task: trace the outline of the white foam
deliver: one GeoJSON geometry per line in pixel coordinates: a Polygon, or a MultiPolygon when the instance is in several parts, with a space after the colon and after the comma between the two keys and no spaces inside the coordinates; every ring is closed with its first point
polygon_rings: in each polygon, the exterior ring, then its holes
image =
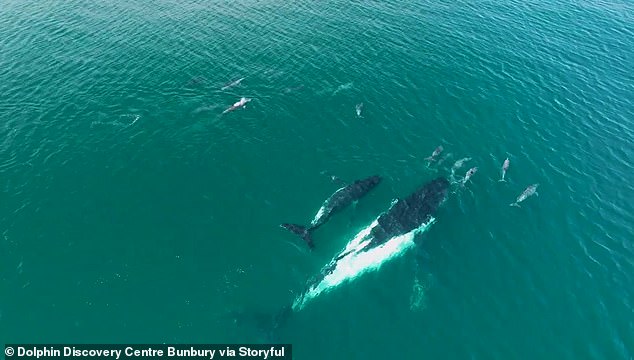
{"type": "Polygon", "coordinates": [[[354,279],[367,272],[379,269],[382,264],[402,254],[407,250],[414,246],[414,239],[416,234],[427,230],[436,220],[432,217],[428,222],[423,224],[418,228],[405,234],[391,238],[382,244],[366,251],[361,251],[367,246],[371,240],[370,233],[373,228],[378,225],[377,219],[369,226],[362,230],[348,243],[346,247],[326,268],[330,267],[334,264],[335,268],[318,283],[314,285],[304,294],[296,299],[293,305],[294,310],[299,310],[305,306],[307,302],[323,293],[327,292],[346,282],[354,279]],[[335,260],[340,256],[340,260],[335,260]]]}

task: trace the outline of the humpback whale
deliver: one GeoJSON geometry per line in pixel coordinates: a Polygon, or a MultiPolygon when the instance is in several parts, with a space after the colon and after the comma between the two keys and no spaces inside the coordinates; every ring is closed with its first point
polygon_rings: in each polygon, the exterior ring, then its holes
{"type": "Polygon", "coordinates": [[[358,232],[332,260],[322,268],[318,274],[308,281],[304,290],[289,304],[283,307],[275,313],[248,315],[239,312],[230,314],[235,322],[242,322],[251,320],[260,330],[264,331],[269,341],[275,340],[275,334],[290,318],[293,314],[302,310],[310,301],[367,272],[379,269],[381,265],[392,259],[396,258],[415,246],[415,239],[416,235],[426,231],[435,221],[434,215],[437,209],[445,200],[449,191],[450,183],[445,177],[439,177],[423,185],[405,198],[393,200],[388,210],[378,216],[370,225],[358,232]]]}
{"type": "Polygon", "coordinates": [[[341,210],[362,197],[376,186],[381,181],[381,177],[376,175],[361,180],[357,180],[350,184],[342,187],[336,191],[327,199],[326,199],[309,226],[305,226],[287,223],[281,224],[280,227],[284,228],[301,237],[308,245],[312,249],[315,247],[311,236],[311,232],[327,222],[330,217],[335,213],[341,210]]]}
{"type": "Polygon", "coordinates": [[[293,302],[292,307],[283,309],[287,315],[291,312],[301,310],[309,301],[366,272],[378,269],[383,263],[400,255],[415,245],[414,240],[416,234],[423,232],[435,222],[434,214],[437,208],[443,203],[447,196],[450,184],[448,180],[443,177],[439,177],[425,184],[408,196],[402,199],[396,199],[388,210],[380,215],[367,227],[362,230],[324,267],[318,275],[309,281],[306,289],[293,302]]]}

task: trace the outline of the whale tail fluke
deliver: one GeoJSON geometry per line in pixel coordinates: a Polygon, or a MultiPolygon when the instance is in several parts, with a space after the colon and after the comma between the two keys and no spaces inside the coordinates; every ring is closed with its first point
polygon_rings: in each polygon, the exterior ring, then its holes
{"type": "Polygon", "coordinates": [[[279,226],[286,229],[302,238],[304,240],[311,250],[314,249],[314,244],[310,233],[313,228],[308,228],[304,226],[295,224],[284,223],[279,226]]]}
{"type": "Polygon", "coordinates": [[[512,206],[520,208],[520,205],[516,202],[514,203],[509,204],[509,206],[512,206]]]}
{"type": "Polygon", "coordinates": [[[273,325],[272,330],[274,331],[281,328],[285,326],[293,312],[292,306],[290,305],[286,305],[288,306],[285,306],[276,313],[273,318],[273,325]]]}
{"type": "Polygon", "coordinates": [[[287,323],[293,312],[291,305],[284,307],[275,313],[268,316],[268,320],[260,329],[263,333],[267,341],[272,343],[279,342],[279,332],[287,323]]]}
{"type": "Polygon", "coordinates": [[[278,331],[285,326],[291,316],[293,311],[291,305],[284,307],[275,313],[256,311],[230,311],[224,316],[229,318],[234,324],[240,327],[244,327],[251,328],[257,331],[264,337],[266,342],[273,342],[277,341],[278,331]]]}

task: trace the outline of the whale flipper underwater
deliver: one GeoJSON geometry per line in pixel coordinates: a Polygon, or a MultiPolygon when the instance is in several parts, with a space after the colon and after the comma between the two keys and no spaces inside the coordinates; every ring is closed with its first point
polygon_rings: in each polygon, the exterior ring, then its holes
{"type": "Polygon", "coordinates": [[[380,183],[381,177],[375,175],[361,180],[357,180],[350,184],[342,187],[333,193],[323,204],[317,213],[309,226],[305,226],[296,224],[286,223],[281,224],[280,226],[301,237],[312,250],[315,246],[311,236],[311,232],[327,222],[332,215],[358,200],[370,191],[380,183]]]}
{"type": "Polygon", "coordinates": [[[287,305],[274,314],[269,315],[266,332],[267,336],[271,336],[287,322],[293,314],[303,309],[308,302],[369,271],[376,270],[383,264],[390,260],[400,256],[416,245],[415,240],[416,235],[426,231],[435,221],[434,214],[445,200],[449,191],[450,183],[445,177],[439,177],[425,184],[406,197],[392,202],[388,210],[378,216],[370,225],[363,229],[327,264],[323,267],[319,274],[308,281],[306,289],[294,299],[291,306],[287,305]]]}

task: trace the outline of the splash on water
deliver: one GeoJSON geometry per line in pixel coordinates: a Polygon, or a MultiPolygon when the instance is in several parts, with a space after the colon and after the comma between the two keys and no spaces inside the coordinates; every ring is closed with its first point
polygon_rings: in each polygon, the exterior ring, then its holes
{"type": "Polygon", "coordinates": [[[372,241],[371,231],[374,227],[379,225],[377,220],[362,230],[347,244],[346,248],[327,265],[321,272],[326,275],[317,283],[312,285],[306,293],[296,299],[292,308],[297,311],[303,308],[309,300],[316,298],[321,294],[329,291],[348,281],[352,280],[367,272],[377,270],[386,262],[403,254],[415,245],[414,240],[417,234],[424,232],[435,222],[435,218],[431,217],[428,222],[409,232],[389,239],[382,244],[369,249],[365,249],[372,241]]]}

